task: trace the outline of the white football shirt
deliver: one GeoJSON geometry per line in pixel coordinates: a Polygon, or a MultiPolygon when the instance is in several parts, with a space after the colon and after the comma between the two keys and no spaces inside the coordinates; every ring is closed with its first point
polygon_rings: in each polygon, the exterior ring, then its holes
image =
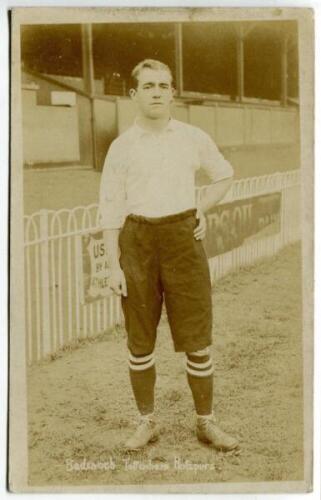
{"type": "Polygon", "coordinates": [[[195,173],[199,168],[203,168],[213,183],[233,176],[233,169],[229,162],[222,155],[209,135],[197,127],[176,120],[170,119],[164,130],[157,134],[142,128],[136,123],[112,142],[107,154],[102,175],[100,189],[100,210],[102,226],[107,229],[114,229],[121,228],[127,215],[131,213],[148,217],[160,217],[174,214],[196,207],[195,192],[195,173]]]}

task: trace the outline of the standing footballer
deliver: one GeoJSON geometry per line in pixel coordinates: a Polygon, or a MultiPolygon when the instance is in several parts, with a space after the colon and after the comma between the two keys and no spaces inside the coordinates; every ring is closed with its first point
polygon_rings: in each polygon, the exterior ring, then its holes
{"type": "Polygon", "coordinates": [[[233,169],[220,153],[210,137],[199,128],[173,119],[170,115],[170,106],[174,94],[171,71],[168,66],[158,61],[147,59],[138,64],[131,73],[135,84],[130,91],[131,98],[137,104],[138,112],[135,124],[113,141],[107,155],[102,176],[100,194],[100,209],[103,227],[106,231],[106,245],[111,267],[110,285],[117,294],[121,294],[127,334],[130,380],[140,417],[136,431],[124,446],[130,450],[139,449],[156,440],[158,434],[154,411],[154,391],[156,376],[154,350],[158,325],[164,300],[175,351],[186,353],[186,365],[187,379],[192,393],[197,419],[196,431],[198,439],[218,449],[227,451],[237,448],[238,442],[219,428],[213,414],[213,366],[210,349],[212,341],[212,316],[211,287],[208,263],[202,242],[206,229],[205,212],[224,197],[232,182],[233,169]],[[211,193],[205,196],[197,207],[195,197],[195,171],[200,168],[204,169],[213,183],[211,193]]]}

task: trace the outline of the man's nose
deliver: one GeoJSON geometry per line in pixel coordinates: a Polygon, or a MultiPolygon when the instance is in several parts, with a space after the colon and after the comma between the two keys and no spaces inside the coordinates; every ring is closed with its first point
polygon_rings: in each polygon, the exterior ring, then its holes
{"type": "Polygon", "coordinates": [[[161,88],[157,86],[154,87],[153,97],[156,98],[161,96],[161,88]]]}

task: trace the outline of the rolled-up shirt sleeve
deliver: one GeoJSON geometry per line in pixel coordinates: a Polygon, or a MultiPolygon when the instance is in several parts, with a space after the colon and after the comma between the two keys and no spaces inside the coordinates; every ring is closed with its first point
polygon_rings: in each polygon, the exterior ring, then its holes
{"type": "Polygon", "coordinates": [[[232,166],[224,157],[220,152],[218,148],[210,136],[206,133],[200,130],[199,141],[199,152],[200,168],[204,170],[209,177],[213,183],[229,178],[233,177],[234,171],[232,166]]]}
{"type": "Polygon", "coordinates": [[[122,149],[116,142],[113,142],[108,151],[104,164],[101,180],[100,187],[99,206],[101,226],[105,229],[120,229],[124,223],[126,207],[126,172],[124,162],[124,157],[122,149]]]}

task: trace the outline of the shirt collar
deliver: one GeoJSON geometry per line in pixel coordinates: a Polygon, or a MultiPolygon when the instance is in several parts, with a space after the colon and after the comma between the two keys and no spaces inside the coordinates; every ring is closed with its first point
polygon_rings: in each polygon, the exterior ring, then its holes
{"type": "MultiPolygon", "coordinates": [[[[143,137],[141,136],[153,134],[153,132],[143,128],[137,123],[137,119],[136,119],[133,126],[134,130],[138,137],[143,137]]],[[[162,131],[161,133],[177,130],[178,124],[177,120],[170,118],[167,125],[166,126],[162,131]]]]}

